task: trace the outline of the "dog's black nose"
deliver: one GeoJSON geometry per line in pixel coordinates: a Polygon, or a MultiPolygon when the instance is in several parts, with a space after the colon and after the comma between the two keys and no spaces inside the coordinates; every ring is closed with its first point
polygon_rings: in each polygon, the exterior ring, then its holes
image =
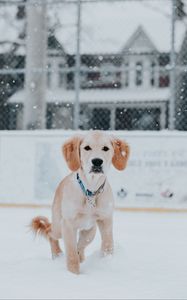
{"type": "Polygon", "coordinates": [[[96,159],[92,159],[92,162],[93,166],[98,167],[99,167],[103,164],[103,160],[99,158],[94,158],[96,159]]]}

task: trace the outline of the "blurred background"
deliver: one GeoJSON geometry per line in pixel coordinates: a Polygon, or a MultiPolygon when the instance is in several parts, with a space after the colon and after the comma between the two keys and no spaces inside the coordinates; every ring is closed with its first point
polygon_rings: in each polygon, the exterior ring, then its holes
{"type": "Polygon", "coordinates": [[[166,129],[187,130],[187,0],[52,0],[0,0],[0,130],[45,129],[77,129],[132,130],[159,130],[166,129]]]}
{"type": "Polygon", "coordinates": [[[110,177],[118,206],[187,207],[186,177],[187,173],[187,145],[186,141],[187,121],[187,0],[37,0],[0,0],[0,163],[1,167],[0,178],[0,203],[51,203],[55,189],[60,180],[69,172],[61,154],[61,144],[76,131],[95,129],[106,130],[130,143],[131,153],[127,170],[122,174],[111,169],[110,177]]]}
{"type": "Polygon", "coordinates": [[[187,0],[0,0],[0,235],[1,239],[0,260],[0,299],[187,299],[187,240],[186,236],[187,228],[187,63],[187,0]],[[72,277],[66,270],[65,256],[56,263],[50,262],[50,253],[45,241],[39,239],[34,243],[32,236],[28,233],[28,225],[31,219],[37,215],[43,215],[51,218],[51,206],[56,188],[60,181],[70,172],[62,156],[61,148],[66,139],[75,134],[91,129],[101,129],[128,142],[131,150],[127,168],[121,172],[111,167],[108,177],[115,199],[115,207],[114,224],[115,254],[113,258],[99,258],[100,238],[98,232],[86,255],[87,259],[81,266],[81,274],[79,278],[72,277]]]}

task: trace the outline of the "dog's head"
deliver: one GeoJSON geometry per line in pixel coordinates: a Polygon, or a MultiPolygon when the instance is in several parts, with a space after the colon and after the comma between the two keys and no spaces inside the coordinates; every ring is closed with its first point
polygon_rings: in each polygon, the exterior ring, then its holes
{"type": "Polygon", "coordinates": [[[125,169],[129,156],[129,147],[127,143],[117,138],[111,136],[107,134],[102,131],[90,131],[87,135],[83,136],[75,136],[69,139],[63,146],[63,153],[68,166],[72,171],[76,171],[80,168],[83,170],[86,176],[93,174],[100,176],[101,175],[106,174],[111,164],[112,163],[116,169],[121,170],[125,169]]]}

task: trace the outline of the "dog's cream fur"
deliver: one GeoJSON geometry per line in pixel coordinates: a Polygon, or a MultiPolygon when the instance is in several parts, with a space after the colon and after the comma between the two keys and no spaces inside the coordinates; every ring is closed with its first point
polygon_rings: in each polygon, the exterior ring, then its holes
{"type": "Polygon", "coordinates": [[[67,267],[69,271],[79,274],[80,268],[80,264],[84,259],[84,252],[85,248],[94,238],[96,231],[96,223],[100,230],[102,242],[101,250],[103,255],[113,254],[113,234],[112,230],[113,200],[113,196],[111,188],[106,178],[107,171],[112,163],[116,169],[123,170],[126,166],[129,155],[129,148],[128,144],[121,140],[111,136],[101,131],[91,131],[85,136],[76,136],[68,140],[63,146],[63,154],[68,165],[72,173],[64,178],[57,188],[52,208],[52,224],[44,217],[37,217],[32,220],[32,228],[35,232],[39,232],[49,238],[53,258],[57,256],[62,252],[59,245],[59,239],[63,237],[64,241],[67,259],[67,267]],[[95,207],[90,206],[86,198],[77,181],[76,174],[78,173],[82,181],[87,188],[92,191],[96,191],[102,184],[106,180],[104,187],[104,191],[98,195],[95,207]],[[94,172],[92,168],[93,166],[93,158],[102,159],[103,163],[100,172],[94,172]],[[79,232],[79,238],[77,243],[77,232],[79,232]]]}

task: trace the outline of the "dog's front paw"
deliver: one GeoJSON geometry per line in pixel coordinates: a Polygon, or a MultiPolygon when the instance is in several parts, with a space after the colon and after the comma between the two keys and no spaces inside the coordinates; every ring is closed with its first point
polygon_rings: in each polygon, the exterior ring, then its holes
{"type": "Polygon", "coordinates": [[[79,259],[78,257],[75,259],[68,259],[67,262],[67,269],[71,272],[75,274],[79,274],[80,272],[80,266],[79,259]]]}
{"type": "Polygon", "coordinates": [[[102,257],[105,257],[109,255],[113,255],[114,250],[113,247],[113,246],[109,247],[102,248],[101,255],[102,253],[102,257]]]}

